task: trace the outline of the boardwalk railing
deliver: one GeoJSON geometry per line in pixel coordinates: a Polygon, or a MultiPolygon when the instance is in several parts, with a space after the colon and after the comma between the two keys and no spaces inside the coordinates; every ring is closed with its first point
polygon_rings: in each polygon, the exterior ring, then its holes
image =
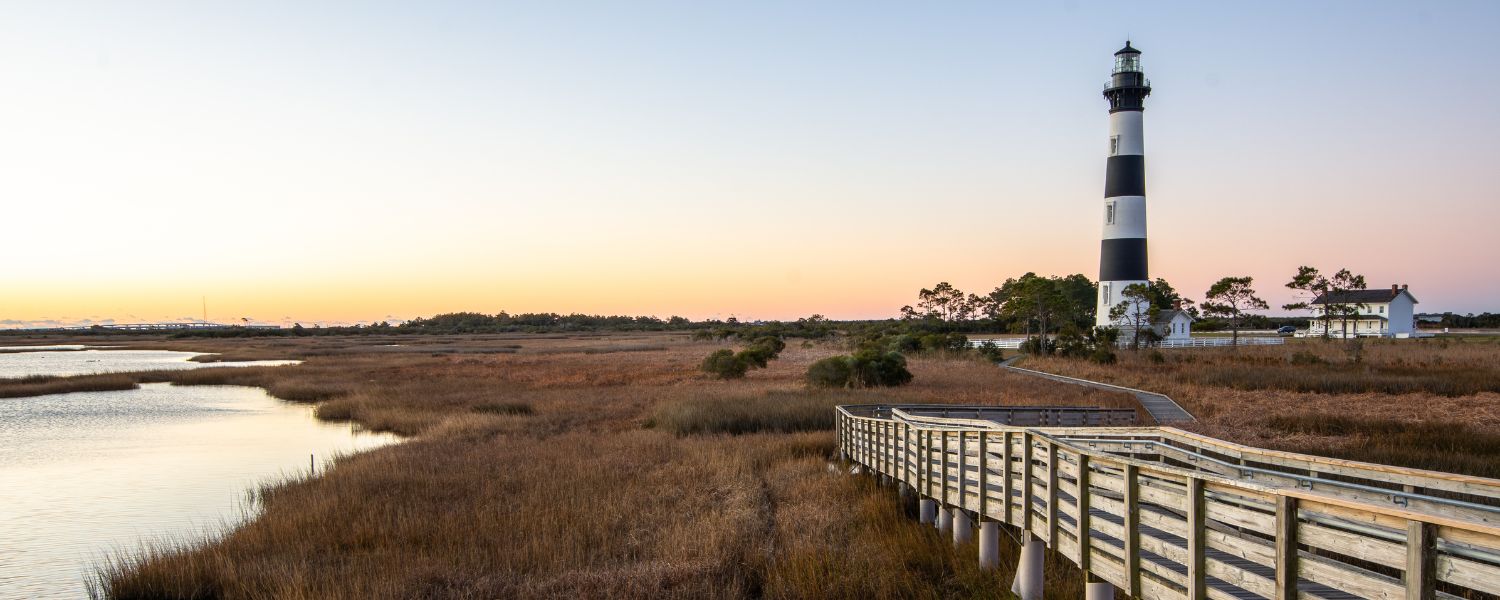
{"type": "MultiPolygon", "coordinates": [[[[999,523],[1019,529],[1029,542],[1043,543],[1100,580],[1138,598],[1495,598],[1500,586],[1500,481],[1252,448],[1166,427],[1033,426],[1026,424],[1051,419],[1111,423],[1106,410],[1087,417],[1089,409],[892,406],[853,405],[836,409],[840,449],[846,458],[951,513],[955,540],[968,539],[971,521],[993,529],[999,523]]],[[[981,529],[981,556],[987,539],[999,540],[981,529]]]]}

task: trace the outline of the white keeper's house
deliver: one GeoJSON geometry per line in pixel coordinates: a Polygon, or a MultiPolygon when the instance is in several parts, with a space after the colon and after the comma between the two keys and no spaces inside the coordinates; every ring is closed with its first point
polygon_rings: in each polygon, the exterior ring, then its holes
{"type": "MultiPolygon", "coordinates": [[[[1344,318],[1336,316],[1328,324],[1328,335],[1334,337],[1393,337],[1400,338],[1415,337],[1417,333],[1414,308],[1418,301],[1409,292],[1406,285],[1393,285],[1389,289],[1355,290],[1321,295],[1311,303],[1320,307],[1328,304],[1355,305],[1359,315],[1347,319],[1347,328],[1344,318]]],[[[1324,336],[1324,323],[1320,318],[1313,318],[1306,334],[1309,338],[1324,336]]]]}

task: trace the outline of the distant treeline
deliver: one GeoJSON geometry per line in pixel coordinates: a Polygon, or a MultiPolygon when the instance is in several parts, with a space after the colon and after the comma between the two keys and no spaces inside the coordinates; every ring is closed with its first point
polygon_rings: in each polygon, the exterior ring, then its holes
{"type": "Polygon", "coordinates": [[[1486,312],[1476,315],[1472,313],[1461,315],[1449,312],[1441,314],[1441,320],[1436,323],[1421,322],[1420,324],[1427,326],[1459,328],[1500,328],[1500,314],[1486,312]]]}

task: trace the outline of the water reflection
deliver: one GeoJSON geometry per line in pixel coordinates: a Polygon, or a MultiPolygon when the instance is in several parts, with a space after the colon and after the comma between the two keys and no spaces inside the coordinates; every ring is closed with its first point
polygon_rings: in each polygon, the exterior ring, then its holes
{"type": "Polygon", "coordinates": [[[295,364],[300,361],[279,360],[203,363],[188,361],[201,353],[155,350],[87,350],[31,351],[0,353],[0,377],[15,378],[30,376],[71,376],[104,373],[191,369],[208,367],[273,366],[295,364]]]}
{"type": "Polygon", "coordinates": [[[239,522],[246,514],[246,491],[277,476],[306,474],[310,454],[322,460],[394,442],[394,436],[359,433],[347,426],[316,422],[309,407],[282,402],[255,388],[222,386],[196,387],[146,384],[138,390],[78,393],[0,400],[0,598],[73,598],[85,595],[84,581],[105,551],[137,548],[143,540],[199,539],[205,530],[239,522]]]}

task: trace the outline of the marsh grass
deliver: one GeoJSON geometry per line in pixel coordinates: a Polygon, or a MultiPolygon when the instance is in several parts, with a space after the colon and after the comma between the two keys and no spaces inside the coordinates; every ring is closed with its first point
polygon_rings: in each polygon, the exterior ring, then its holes
{"type": "Polygon", "coordinates": [[[1267,427],[1284,433],[1323,437],[1342,438],[1342,443],[1324,444],[1307,444],[1306,452],[1332,457],[1494,478],[1500,477],[1500,434],[1479,430],[1464,423],[1439,421],[1415,422],[1387,419],[1368,419],[1322,413],[1298,413],[1271,417],[1266,420],[1267,427]]]}
{"type": "Polygon", "coordinates": [[[492,414],[515,415],[529,415],[534,414],[534,410],[530,404],[519,402],[490,402],[477,405],[471,409],[475,412],[492,414]]]}
{"type": "Polygon", "coordinates": [[[1353,363],[1346,346],[1338,342],[1296,341],[1280,346],[1167,350],[1164,364],[1150,364],[1142,353],[1123,352],[1117,366],[1059,359],[1026,358],[1025,367],[1164,393],[1183,404],[1200,421],[1179,426],[1220,438],[1254,446],[1402,466],[1496,477],[1500,453],[1500,392],[1500,345],[1440,340],[1365,340],[1359,363],[1353,363]]]}
{"type": "Polygon", "coordinates": [[[820,391],[806,392],[772,391],[755,395],[677,399],[656,406],[648,425],[680,435],[711,433],[740,434],[766,432],[785,433],[807,431],[832,430],[834,425],[834,409],[837,405],[859,401],[857,396],[820,391]]]}
{"type": "MultiPolygon", "coordinates": [[[[973,546],[954,550],[950,541],[904,515],[894,490],[831,471],[833,406],[840,403],[935,402],[1136,406],[1130,395],[1046,384],[976,361],[917,356],[909,363],[916,381],[899,389],[810,391],[801,380],[809,364],[843,349],[824,345],[790,348],[767,366],[736,382],[716,381],[695,369],[715,344],[687,342],[682,336],[629,336],[445,337],[397,351],[378,349],[382,340],[230,340],[173,348],[241,357],[305,359],[297,366],[217,368],[132,375],[134,381],[164,381],[179,385],[252,385],[285,399],[316,403],[316,417],[411,436],[408,442],[337,460],[317,477],[275,482],[258,493],[259,516],[204,543],[155,545],[145,552],[118,554],[99,571],[95,593],[110,598],[741,598],[1002,597],[1009,574],[978,572],[973,546]],[[466,348],[465,352],[432,356],[431,348],[466,348]]],[[[1081,574],[1048,565],[1060,598],[1081,596],[1081,574]]]]}
{"type": "Polygon", "coordinates": [[[139,387],[134,376],[123,374],[100,374],[68,377],[44,376],[33,376],[9,379],[0,379],[0,398],[13,398],[77,392],[131,390],[139,387]]]}

